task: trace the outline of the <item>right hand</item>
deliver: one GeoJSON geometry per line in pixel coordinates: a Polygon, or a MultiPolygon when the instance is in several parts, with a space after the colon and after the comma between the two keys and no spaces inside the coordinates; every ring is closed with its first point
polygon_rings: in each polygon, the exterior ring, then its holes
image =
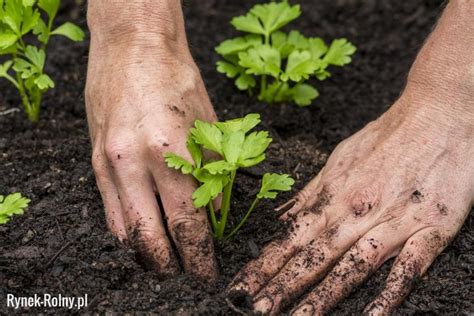
{"type": "Polygon", "coordinates": [[[163,158],[164,152],[172,152],[192,160],[185,145],[189,129],[196,119],[215,122],[216,117],[198,70],[190,54],[186,41],[170,41],[157,34],[156,38],[149,34],[132,36],[133,40],[120,42],[108,39],[119,37],[114,34],[110,37],[101,28],[90,26],[92,36],[86,88],[86,107],[93,148],[92,162],[97,182],[105,207],[108,227],[119,239],[128,241],[139,253],[147,265],[151,266],[163,276],[173,276],[179,272],[179,264],[167,235],[168,230],[182,260],[185,271],[202,280],[215,280],[217,276],[217,267],[214,253],[212,237],[205,209],[194,209],[191,195],[197,186],[193,179],[167,167],[163,158]],[[156,194],[160,196],[163,209],[158,204],[156,194]]]}

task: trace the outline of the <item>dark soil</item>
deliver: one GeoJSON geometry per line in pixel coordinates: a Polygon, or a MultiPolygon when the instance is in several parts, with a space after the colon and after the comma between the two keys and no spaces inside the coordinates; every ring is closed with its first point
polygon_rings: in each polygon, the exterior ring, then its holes
{"type": "MultiPolygon", "coordinates": [[[[206,287],[184,275],[172,280],[160,281],[154,272],[145,271],[137,261],[134,251],[122,246],[107,232],[100,197],[96,188],[90,162],[90,148],[82,95],[86,70],[88,43],[74,44],[64,39],[54,39],[47,67],[58,86],[45,97],[41,123],[32,127],[21,113],[0,117],[0,193],[20,191],[33,200],[25,214],[0,227],[0,314],[13,314],[12,310],[6,308],[5,297],[8,292],[21,296],[46,293],[76,296],[89,295],[89,312],[106,312],[142,311],[163,314],[237,314],[220,294],[233,275],[247,262],[258,254],[259,249],[276,235],[279,227],[272,209],[292,194],[283,195],[277,201],[264,203],[232,241],[225,245],[216,245],[221,278],[217,287],[206,287]]],[[[294,190],[299,189],[319,171],[334,146],[386,110],[402,90],[411,63],[442,9],[442,1],[417,1],[335,0],[302,1],[303,16],[291,26],[308,35],[316,34],[324,38],[347,37],[359,48],[352,65],[334,71],[332,79],[317,84],[322,96],[312,106],[302,109],[292,106],[265,106],[236,91],[233,84],[215,71],[214,63],[218,59],[212,48],[222,40],[235,34],[228,22],[233,15],[244,13],[256,0],[203,0],[185,2],[186,21],[193,54],[200,67],[213,102],[221,119],[239,117],[249,112],[260,112],[274,139],[267,162],[250,173],[240,175],[236,189],[234,203],[235,216],[240,218],[245,206],[237,204],[255,191],[254,175],[269,170],[289,173],[299,180],[294,190]]],[[[472,211],[460,234],[436,261],[397,312],[401,314],[469,314],[474,312],[472,275],[474,266],[474,219],[472,211]]],[[[383,286],[390,264],[386,263],[365,285],[336,307],[335,314],[358,314],[383,286]]],[[[85,28],[85,5],[82,0],[64,1],[59,20],[71,19],[85,28]]],[[[19,99],[11,87],[0,81],[0,110],[19,106],[19,99]]],[[[28,313],[45,312],[55,314],[64,311],[50,310],[21,310],[28,313]]]]}

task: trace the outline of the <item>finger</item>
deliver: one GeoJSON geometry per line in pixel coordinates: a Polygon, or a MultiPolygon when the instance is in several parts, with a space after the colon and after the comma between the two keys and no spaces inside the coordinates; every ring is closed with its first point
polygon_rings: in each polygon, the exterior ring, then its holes
{"type": "Polygon", "coordinates": [[[321,177],[322,177],[323,169],[312,179],[296,196],[274,210],[279,214],[281,214],[280,219],[283,220],[287,220],[296,214],[302,209],[309,205],[315,204],[318,199],[322,188],[318,189],[321,177]]]}
{"type": "Polygon", "coordinates": [[[282,238],[271,243],[264,247],[260,256],[256,259],[248,263],[236,276],[229,287],[229,291],[244,291],[253,296],[270,280],[277,274],[280,270],[302,247],[306,245],[323,231],[326,226],[326,217],[324,213],[315,213],[309,211],[298,213],[291,223],[286,235],[282,238]]]}
{"type": "Polygon", "coordinates": [[[410,291],[414,283],[419,277],[425,273],[428,268],[441,251],[445,248],[448,243],[450,238],[443,236],[440,232],[435,229],[431,229],[421,231],[412,236],[406,243],[396,260],[388,276],[385,287],[379,295],[365,309],[365,313],[372,315],[389,315],[399,305],[410,291]]]}
{"type": "Polygon", "coordinates": [[[301,301],[291,314],[296,316],[320,314],[325,314],[356,287],[366,280],[371,273],[379,268],[381,264],[393,256],[401,246],[402,238],[386,238],[386,236],[397,233],[388,225],[383,224],[376,227],[360,239],[342,258],[316,289],[311,292],[306,298],[301,301]]]}
{"type": "Polygon", "coordinates": [[[179,271],[179,265],[166,234],[162,221],[161,214],[153,188],[153,182],[147,170],[135,161],[124,150],[119,152],[115,151],[109,151],[109,159],[114,169],[114,176],[121,199],[121,203],[128,235],[131,244],[137,251],[143,262],[146,266],[155,270],[163,277],[175,276],[179,271]]]}
{"type": "Polygon", "coordinates": [[[324,276],[326,272],[336,261],[345,252],[356,242],[362,232],[363,228],[351,222],[332,226],[324,233],[310,243],[287,263],[283,268],[267,285],[264,289],[257,294],[254,301],[254,309],[259,312],[273,314],[280,312],[290,301],[303,293],[306,289],[324,276]]]}
{"type": "Polygon", "coordinates": [[[94,153],[92,157],[92,163],[96,178],[96,182],[102,198],[104,205],[106,217],[107,225],[110,231],[121,241],[127,240],[127,236],[124,219],[122,213],[122,209],[118,192],[110,174],[107,162],[101,154],[94,153]]]}
{"type": "Polygon", "coordinates": [[[217,264],[214,253],[214,249],[212,235],[208,221],[206,211],[204,208],[197,209],[193,206],[192,195],[196,188],[196,184],[192,178],[170,169],[166,168],[157,168],[154,173],[155,182],[156,182],[167,219],[168,228],[171,235],[182,260],[185,271],[190,274],[203,281],[212,282],[217,279],[217,264]]]}

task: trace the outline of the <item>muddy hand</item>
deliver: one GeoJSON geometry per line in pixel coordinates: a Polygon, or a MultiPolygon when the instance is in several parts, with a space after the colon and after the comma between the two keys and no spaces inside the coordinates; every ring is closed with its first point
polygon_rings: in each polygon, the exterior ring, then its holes
{"type": "Polygon", "coordinates": [[[191,178],[166,167],[163,158],[163,152],[172,152],[191,159],[185,145],[188,130],[196,120],[213,121],[216,117],[199,73],[187,46],[181,9],[178,1],[165,1],[149,6],[150,1],[115,2],[111,1],[89,1],[88,20],[91,32],[91,42],[86,91],[86,104],[93,149],[92,161],[98,185],[105,207],[108,225],[111,231],[122,240],[127,240],[137,249],[143,260],[164,276],[175,275],[179,270],[178,261],[171,244],[175,244],[186,271],[201,279],[209,281],[216,279],[216,265],[211,235],[205,211],[193,207],[191,195],[196,185],[191,178]],[[163,209],[161,210],[156,198],[159,193],[163,209]],[[168,240],[167,229],[173,240],[168,240]]]}
{"type": "Polygon", "coordinates": [[[235,277],[230,289],[247,291],[253,298],[255,310],[268,314],[276,314],[292,304],[292,315],[315,315],[324,314],[353,289],[363,282],[389,258],[396,257],[383,290],[364,310],[369,314],[389,314],[409,292],[414,280],[421,276],[459,230],[468,214],[474,197],[474,55],[470,53],[474,48],[474,3],[469,1],[451,1],[436,29],[420,53],[410,73],[406,90],[388,112],[339,145],[333,152],[322,172],[293,199],[278,210],[287,212],[281,217],[292,222],[287,236],[266,246],[259,258],[251,262],[235,277]],[[309,289],[309,294],[303,298],[299,297],[309,289]]]}

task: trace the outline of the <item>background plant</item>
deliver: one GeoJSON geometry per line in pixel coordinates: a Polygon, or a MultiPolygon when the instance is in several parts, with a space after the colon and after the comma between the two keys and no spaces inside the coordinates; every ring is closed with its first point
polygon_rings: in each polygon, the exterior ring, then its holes
{"type": "Polygon", "coordinates": [[[20,215],[24,213],[24,209],[27,207],[30,202],[30,200],[22,196],[21,193],[14,193],[6,196],[0,195],[0,224],[4,224],[8,222],[13,215],[20,215]]]}
{"type": "Polygon", "coordinates": [[[301,13],[299,5],[289,5],[287,1],[278,3],[274,2],[256,5],[245,15],[233,18],[231,24],[239,31],[250,33],[244,36],[226,40],[216,47],[216,51],[225,59],[217,62],[217,70],[231,78],[235,78],[235,84],[239,90],[248,90],[251,94],[257,85],[257,78],[260,80],[259,100],[269,103],[286,102],[293,102],[300,106],[307,106],[319,95],[318,91],[305,81],[313,77],[322,81],[331,75],[326,68],[330,66],[342,66],[351,62],[351,56],[357,48],[344,38],[333,40],[329,48],[320,37],[306,37],[299,32],[294,30],[287,33],[280,31],[282,27],[299,17],[301,13]]]}
{"type": "MultiPolygon", "coordinates": [[[[190,174],[197,180],[200,185],[192,195],[195,208],[207,207],[209,214],[215,238],[223,239],[230,209],[232,190],[238,168],[252,167],[265,160],[265,152],[272,140],[266,131],[250,132],[254,127],[260,123],[260,116],[256,114],[250,114],[245,117],[224,122],[209,123],[196,120],[194,128],[191,129],[187,142],[187,148],[193,159],[193,163],[173,153],[165,153],[165,159],[169,167],[179,170],[184,174],[190,174]],[[223,158],[219,160],[206,159],[203,153],[203,149],[213,152],[223,158]],[[222,194],[222,198],[219,210],[215,210],[214,206],[217,198],[222,194]]],[[[274,199],[280,191],[289,191],[294,183],[293,179],[285,174],[275,174],[265,173],[262,179],[260,191],[256,196],[242,219],[225,238],[229,238],[237,232],[261,199],[274,199]]]]}
{"type": "Polygon", "coordinates": [[[7,61],[0,65],[0,76],[6,79],[16,87],[21,97],[22,103],[28,118],[31,122],[36,122],[39,118],[42,95],[49,89],[54,88],[55,83],[44,71],[46,56],[46,47],[51,37],[57,35],[64,36],[74,41],[82,41],[85,33],[77,26],[69,22],[63,24],[53,30],[53,24],[60,5],[60,0],[0,0],[0,54],[9,57],[7,61]],[[35,34],[36,40],[27,43],[26,38],[31,39],[30,33],[35,34]],[[40,8],[47,17],[41,18],[40,8]]]}

